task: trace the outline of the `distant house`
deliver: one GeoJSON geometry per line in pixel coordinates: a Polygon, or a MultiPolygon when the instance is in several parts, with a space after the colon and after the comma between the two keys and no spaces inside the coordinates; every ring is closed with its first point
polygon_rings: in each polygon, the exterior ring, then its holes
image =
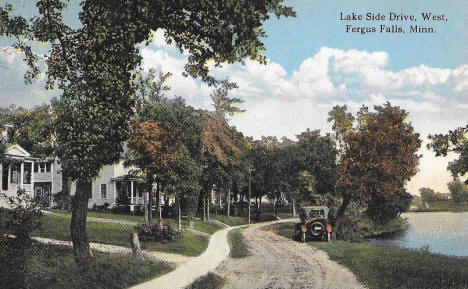
{"type": "Polygon", "coordinates": [[[39,160],[34,163],[34,183],[33,187],[34,191],[34,196],[40,197],[44,197],[48,198],[49,204],[51,206],[53,206],[53,195],[57,194],[57,193],[62,191],[62,173],[61,162],[56,158],[53,158],[45,160],[39,160]]]}
{"type": "MultiPolygon", "coordinates": [[[[125,168],[123,165],[124,160],[122,158],[118,163],[111,165],[107,165],[102,168],[100,174],[92,183],[92,194],[87,207],[91,208],[95,206],[112,208],[117,205],[118,195],[121,194],[128,194],[130,198],[130,210],[132,211],[141,210],[144,204],[143,191],[142,189],[143,179],[129,175],[131,168],[125,168]]],[[[76,185],[73,184],[71,193],[74,194],[76,190],[76,185]]]]}
{"type": "MultiPolygon", "coordinates": [[[[34,177],[35,177],[33,169],[35,160],[29,153],[20,146],[15,144],[8,146],[4,154],[0,159],[0,172],[1,176],[0,183],[0,192],[7,196],[11,196],[16,195],[18,189],[23,189],[28,193],[33,194],[34,177]]],[[[8,207],[8,205],[3,198],[0,198],[0,207],[8,207]]]]}

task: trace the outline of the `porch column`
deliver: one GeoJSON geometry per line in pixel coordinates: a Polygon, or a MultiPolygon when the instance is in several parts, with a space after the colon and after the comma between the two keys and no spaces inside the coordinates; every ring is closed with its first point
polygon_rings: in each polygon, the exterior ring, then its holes
{"type": "Polygon", "coordinates": [[[30,176],[31,182],[31,186],[33,193],[34,196],[34,161],[32,161],[31,164],[31,178],[30,176]]]}
{"type": "Polygon", "coordinates": [[[20,169],[20,189],[23,189],[23,185],[24,171],[24,162],[21,162],[20,169]]]}
{"type": "Polygon", "coordinates": [[[116,204],[117,191],[117,187],[116,185],[117,181],[114,181],[113,183],[114,193],[113,202],[112,206],[115,206],[116,204]]]}
{"type": "Polygon", "coordinates": [[[132,204],[134,204],[134,199],[133,192],[134,194],[133,186],[133,184],[134,186],[133,181],[131,181],[130,186],[131,203],[132,204]]]}

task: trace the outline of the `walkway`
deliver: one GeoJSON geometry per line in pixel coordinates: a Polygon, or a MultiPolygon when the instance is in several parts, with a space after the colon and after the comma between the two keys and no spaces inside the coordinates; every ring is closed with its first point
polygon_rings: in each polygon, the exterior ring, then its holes
{"type": "Polygon", "coordinates": [[[230,248],[227,237],[229,231],[237,228],[250,226],[259,227],[277,223],[290,222],[294,219],[285,219],[287,220],[282,220],[256,224],[246,225],[235,227],[231,227],[220,230],[213,234],[211,238],[208,246],[204,253],[197,257],[196,256],[173,271],[160,277],[132,287],[130,289],[152,289],[156,288],[161,289],[182,289],[200,277],[208,273],[213,271],[229,256],[230,248]]]}

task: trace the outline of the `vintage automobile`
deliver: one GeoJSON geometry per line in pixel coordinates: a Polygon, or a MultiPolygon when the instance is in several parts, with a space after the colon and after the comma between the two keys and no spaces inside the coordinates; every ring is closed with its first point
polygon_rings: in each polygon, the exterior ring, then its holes
{"type": "Polygon", "coordinates": [[[306,206],[300,208],[299,212],[301,222],[295,224],[295,239],[304,242],[307,240],[325,240],[330,241],[330,236],[332,231],[332,227],[328,219],[329,208],[325,206],[306,206]]]}

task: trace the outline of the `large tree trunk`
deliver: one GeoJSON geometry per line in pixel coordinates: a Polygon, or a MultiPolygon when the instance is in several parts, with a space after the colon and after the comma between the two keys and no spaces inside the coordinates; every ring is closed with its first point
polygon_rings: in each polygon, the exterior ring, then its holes
{"type": "Polygon", "coordinates": [[[75,260],[79,265],[87,264],[93,257],[89,244],[86,231],[86,226],[88,203],[92,190],[92,183],[88,180],[77,180],[76,192],[72,199],[72,215],[70,227],[73,245],[73,249],[75,260]]]}
{"type": "Polygon", "coordinates": [[[343,199],[342,203],[337,213],[336,219],[333,227],[332,236],[332,240],[336,240],[336,235],[340,227],[342,219],[350,202],[351,201],[350,196],[345,196],[343,199]]]}

